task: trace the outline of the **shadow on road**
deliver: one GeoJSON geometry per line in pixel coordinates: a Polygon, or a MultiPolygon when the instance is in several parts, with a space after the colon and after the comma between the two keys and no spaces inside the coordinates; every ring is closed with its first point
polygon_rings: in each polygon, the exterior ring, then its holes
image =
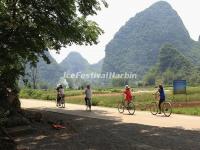
{"type": "MultiPolygon", "coordinates": [[[[119,113],[119,117],[110,115],[109,114],[107,111],[101,110],[92,110],[91,112],[89,111],[79,109],[77,110],[73,110],[58,108],[44,108],[45,111],[55,112],[64,114],[68,114],[81,116],[95,118],[109,120],[121,121],[121,118],[119,113]]],[[[121,115],[123,115],[122,113],[121,115]]]]}
{"type": "MultiPolygon", "coordinates": [[[[37,123],[32,126],[37,130],[34,134],[21,137],[16,137],[19,144],[23,144],[27,146],[32,150],[40,149],[45,150],[90,150],[131,150],[156,150],[160,149],[165,150],[200,150],[200,131],[192,131],[174,128],[162,128],[151,126],[136,124],[126,123],[122,123],[117,120],[109,120],[97,119],[85,117],[70,115],[55,113],[42,110],[41,112],[43,115],[43,123],[37,123]],[[66,127],[66,129],[60,130],[53,130],[46,122],[49,120],[59,120],[57,119],[63,120],[66,127]]],[[[79,110],[76,111],[83,113],[90,113],[79,110]]],[[[101,112],[103,116],[104,112],[101,112]]]]}

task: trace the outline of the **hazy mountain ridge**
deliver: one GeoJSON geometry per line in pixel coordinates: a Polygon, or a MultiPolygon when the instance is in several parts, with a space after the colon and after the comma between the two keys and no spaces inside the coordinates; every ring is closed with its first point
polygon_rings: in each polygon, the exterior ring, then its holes
{"type": "Polygon", "coordinates": [[[71,52],[59,65],[61,66],[59,67],[62,67],[65,72],[69,73],[84,72],[88,70],[90,64],[89,64],[87,60],[82,57],[79,53],[75,52],[71,52]]]}
{"type": "Polygon", "coordinates": [[[75,73],[80,72],[84,73],[95,72],[101,72],[101,68],[103,63],[103,59],[98,62],[94,64],[91,64],[77,52],[71,52],[60,64],[60,65],[66,72],[71,73],[75,73]]]}
{"type": "MultiPolygon", "coordinates": [[[[51,62],[52,63],[48,64],[41,58],[39,62],[37,64],[37,73],[38,71],[37,78],[38,82],[43,82],[47,83],[51,85],[55,85],[64,74],[64,72],[69,73],[75,73],[79,72],[84,73],[97,72],[101,72],[102,65],[103,63],[103,59],[98,62],[99,63],[93,64],[89,64],[89,62],[85,59],[77,52],[71,52],[61,63],[57,63],[53,57],[51,56],[49,52],[46,53],[46,54],[51,62]]],[[[31,73],[30,72],[30,66],[27,67],[27,72],[31,73]]]]}

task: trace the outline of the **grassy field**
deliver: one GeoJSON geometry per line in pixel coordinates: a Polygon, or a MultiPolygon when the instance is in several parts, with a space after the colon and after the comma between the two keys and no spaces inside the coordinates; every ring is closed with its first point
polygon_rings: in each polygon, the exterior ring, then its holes
{"type": "MultiPolygon", "coordinates": [[[[92,101],[92,105],[95,106],[113,107],[116,107],[119,101],[121,100],[119,95],[114,95],[110,96],[93,96],[92,101]]],[[[84,104],[84,97],[68,97],[70,98],[66,98],[66,102],[70,103],[79,104],[84,104]]]]}
{"type": "Polygon", "coordinates": [[[173,113],[180,114],[191,115],[200,116],[200,107],[195,107],[191,108],[175,108],[173,109],[173,113]]]}
{"type": "MultiPolygon", "coordinates": [[[[93,90],[93,94],[92,103],[95,106],[113,107],[117,107],[117,105],[122,99],[122,90],[119,88],[115,88],[111,89],[97,89],[93,90]]],[[[200,87],[189,87],[187,91],[187,96],[185,95],[177,95],[173,96],[171,87],[165,89],[166,91],[166,96],[168,101],[176,102],[195,101],[200,101],[200,87]]],[[[133,89],[133,95],[135,95],[134,103],[135,103],[137,109],[137,105],[138,106],[145,109],[146,105],[150,104],[154,99],[153,93],[155,92],[155,88],[142,88],[136,89],[137,88],[133,89]]],[[[55,100],[56,98],[56,91],[54,90],[40,90],[26,89],[22,89],[20,93],[20,97],[30,99],[28,98],[36,99],[51,100],[55,100]]],[[[65,93],[66,99],[65,97],[66,102],[76,104],[84,104],[84,99],[83,90],[66,90],[65,93]]],[[[200,113],[200,108],[196,107],[194,108],[177,108],[173,109],[173,112],[176,113],[192,115],[199,115],[200,113]]]]}
{"type": "MultiPolygon", "coordinates": [[[[56,94],[57,94],[56,90],[46,90],[30,89],[21,89],[20,93],[20,97],[23,98],[28,98],[26,99],[30,98],[35,99],[52,100],[55,100],[56,98],[56,94]]],[[[107,90],[102,89],[98,89],[93,91],[93,94],[106,94],[119,93],[122,91],[119,89],[105,89],[107,90]]],[[[84,91],[82,90],[65,90],[65,96],[67,97],[80,96],[84,94],[84,91]]]]}

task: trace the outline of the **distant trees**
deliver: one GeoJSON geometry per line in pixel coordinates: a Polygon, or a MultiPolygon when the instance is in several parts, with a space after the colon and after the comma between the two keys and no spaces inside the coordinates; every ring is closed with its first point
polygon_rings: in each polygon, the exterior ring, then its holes
{"type": "Polygon", "coordinates": [[[124,87],[124,86],[129,84],[128,79],[122,79],[124,78],[120,79],[113,79],[112,82],[112,86],[115,87],[124,87]]]}
{"type": "Polygon", "coordinates": [[[149,72],[144,76],[144,80],[143,78],[145,85],[155,85],[156,81],[155,74],[155,72],[151,72],[153,73],[149,72]]]}

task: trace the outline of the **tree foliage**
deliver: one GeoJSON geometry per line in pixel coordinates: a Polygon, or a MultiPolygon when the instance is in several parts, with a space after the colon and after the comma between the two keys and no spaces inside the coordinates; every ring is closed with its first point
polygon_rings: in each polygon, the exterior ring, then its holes
{"type": "MultiPolygon", "coordinates": [[[[48,49],[53,49],[59,52],[60,48],[67,45],[76,44],[82,45],[83,44],[87,45],[96,44],[98,41],[98,36],[103,33],[103,30],[98,27],[97,23],[96,23],[87,19],[89,15],[96,15],[97,11],[101,10],[102,3],[107,6],[106,2],[103,0],[35,0],[1,0],[0,3],[0,69],[0,92],[2,93],[2,91],[6,92],[6,88],[9,87],[13,89],[16,87],[16,82],[20,75],[24,75],[25,67],[28,62],[34,66],[38,61],[41,56],[47,63],[51,63],[45,53],[48,49]]],[[[0,99],[4,99],[6,94],[2,94],[1,93],[0,99]]]]}

